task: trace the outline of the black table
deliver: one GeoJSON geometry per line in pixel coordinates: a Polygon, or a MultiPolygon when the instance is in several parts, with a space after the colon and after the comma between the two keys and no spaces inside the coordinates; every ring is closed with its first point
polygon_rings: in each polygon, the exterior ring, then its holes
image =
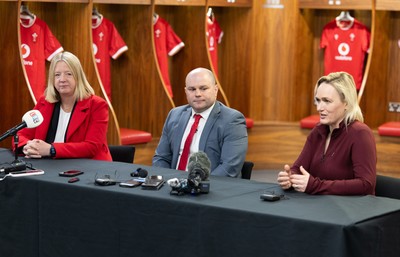
{"type": "MultiPolygon", "coordinates": [[[[94,178],[108,174],[120,181],[130,178],[129,173],[140,167],[147,169],[150,175],[163,175],[166,180],[172,178],[185,178],[187,174],[179,171],[131,164],[80,159],[70,160],[27,160],[26,162],[45,171],[45,175],[17,178],[8,177],[0,182],[0,256],[15,257],[49,256],[53,257],[106,256],[314,256],[400,256],[400,200],[370,196],[341,197],[337,196],[313,196],[295,192],[285,192],[285,199],[275,202],[266,202],[259,199],[260,194],[266,191],[282,192],[277,185],[239,179],[212,177],[210,193],[197,196],[187,195],[182,196],[170,195],[171,188],[166,184],[159,191],[151,191],[138,188],[124,188],[117,186],[95,186],[94,178]],[[58,176],[58,172],[77,168],[85,172],[77,183],[67,183],[68,178],[58,176]]],[[[14,156],[8,150],[0,149],[0,163],[11,162],[14,156]]]]}

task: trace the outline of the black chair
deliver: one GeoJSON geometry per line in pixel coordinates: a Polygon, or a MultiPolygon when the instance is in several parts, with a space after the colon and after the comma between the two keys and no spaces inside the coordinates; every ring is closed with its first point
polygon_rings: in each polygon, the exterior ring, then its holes
{"type": "Polygon", "coordinates": [[[113,161],[124,162],[129,163],[133,163],[135,152],[135,147],[132,145],[108,145],[112,158],[113,161]]]}
{"type": "Polygon", "coordinates": [[[376,196],[379,196],[391,198],[400,199],[400,180],[399,178],[389,177],[390,176],[377,175],[376,188],[376,196]]]}
{"type": "Polygon", "coordinates": [[[400,199],[400,179],[392,177],[377,175],[376,178],[376,183],[375,194],[376,196],[380,196],[398,199],[400,199]]]}
{"type": "Polygon", "coordinates": [[[241,173],[241,178],[244,179],[248,179],[248,181],[251,177],[252,170],[254,165],[254,163],[249,161],[245,161],[242,168],[241,173]]]}

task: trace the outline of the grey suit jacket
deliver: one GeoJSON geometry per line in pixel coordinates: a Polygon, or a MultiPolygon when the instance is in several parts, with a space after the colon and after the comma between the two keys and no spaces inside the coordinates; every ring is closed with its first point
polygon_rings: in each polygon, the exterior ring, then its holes
{"type": "MultiPolygon", "coordinates": [[[[211,162],[211,174],[214,175],[236,177],[239,175],[247,153],[248,142],[246,125],[244,116],[238,111],[230,108],[217,101],[212,110],[200,138],[199,146],[199,150],[206,153],[211,162]]],[[[188,105],[173,108],[167,117],[160,140],[153,159],[153,166],[176,169],[181,142],[183,135],[191,114],[192,108],[188,105]]]]}

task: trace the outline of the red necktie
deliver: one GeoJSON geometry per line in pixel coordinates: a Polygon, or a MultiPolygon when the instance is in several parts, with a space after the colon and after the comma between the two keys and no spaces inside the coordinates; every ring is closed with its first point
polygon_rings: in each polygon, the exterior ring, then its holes
{"type": "Polygon", "coordinates": [[[187,164],[190,151],[190,147],[193,139],[194,134],[196,133],[199,122],[202,117],[201,115],[197,114],[194,115],[195,120],[186,139],[178,167],[178,171],[179,170],[185,171],[186,169],[187,164]]]}

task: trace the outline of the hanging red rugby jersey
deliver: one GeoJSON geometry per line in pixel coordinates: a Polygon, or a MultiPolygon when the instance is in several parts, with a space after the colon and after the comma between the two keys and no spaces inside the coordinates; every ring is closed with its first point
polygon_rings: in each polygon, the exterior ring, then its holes
{"type": "Polygon", "coordinates": [[[112,100],[111,95],[112,88],[111,77],[111,58],[115,60],[124,52],[128,50],[128,48],[126,44],[120,35],[115,26],[111,21],[105,18],[101,15],[97,16],[92,16],[92,25],[93,47],[97,68],[104,88],[108,97],[110,101],[112,100]]]}
{"type": "Polygon", "coordinates": [[[325,74],[326,75],[332,72],[344,71],[352,75],[356,84],[357,91],[360,89],[363,77],[364,64],[365,56],[369,49],[370,39],[370,33],[367,27],[355,19],[345,24],[335,19],[327,24],[323,29],[319,47],[325,48],[324,58],[325,74]]]}
{"type": "Polygon", "coordinates": [[[157,15],[156,14],[153,20],[154,28],[154,38],[157,57],[158,62],[161,74],[165,85],[168,91],[171,98],[173,97],[173,93],[169,77],[168,56],[172,56],[177,53],[180,49],[184,47],[184,44],[180,38],[176,34],[166,20],[165,20],[157,15]]]}
{"type": "Polygon", "coordinates": [[[20,19],[21,49],[24,65],[29,81],[29,83],[36,100],[38,100],[43,94],[46,87],[46,71],[45,60],[50,61],[58,53],[62,52],[63,50],[62,46],[53,34],[46,23],[34,15],[33,18],[29,16],[21,15],[20,19]]]}
{"type": "Polygon", "coordinates": [[[214,70],[215,75],[217,76],[218,74],[218,44],[220,44],[222,40],[223,34],[223,32],[218,23],[214,15],[211,15],[213,16],[207,18],[207,30],[206,34],[208,42],[209,49],[211,60],[214,70]]]}

